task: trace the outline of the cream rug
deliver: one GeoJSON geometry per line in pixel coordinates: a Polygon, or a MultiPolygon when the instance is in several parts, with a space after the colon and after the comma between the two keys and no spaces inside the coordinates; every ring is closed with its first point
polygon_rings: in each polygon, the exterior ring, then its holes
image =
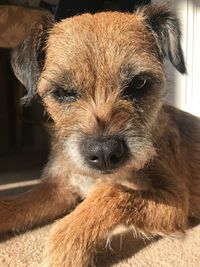
{"type": "MultiPolygon", "coordinates": [[[[111,266],[116,267],[200,267],[200,224],[187,231],[187,232],[182,238],[163,238],[152,241],[147,241],[137,240],[133,238],[132,234],[128,233],[123,237],[118,236],[114,237],[111,244],[112,250],[103,251],[98,255],[97,262],[97,267],[107,267],[111,266]]],[[[50,229],[51,225],[48,225],[5,240],[1,239],[0,246],[0,267],[35,267],[40,265],[42,257],[42,253],[44,249],[45,239],[50,229]]]]}

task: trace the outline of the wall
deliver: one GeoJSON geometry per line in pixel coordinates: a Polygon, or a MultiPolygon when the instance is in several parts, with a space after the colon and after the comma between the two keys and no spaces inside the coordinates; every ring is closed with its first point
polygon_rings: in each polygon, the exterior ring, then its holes
{"type": "MultiPolygon", "coordinates": [[[[199,35],[200,27],[200,0],[179,0],[173,1],[168,1],[172,8],[176,10],[180,19],[182,31],[182,45],[185,57],[186,64],[187,68],[187,75],[180,75],[177,71],[172,69],[172,67],[167,64],[167,70],[170,90],[169,101],[176,106],[182,109],[192,113],[200,117],[200,48],[200,33],[199,35]]],[[[160,0],[153,0],[152,3],[166,3],[166,1],[160,0]]]]}

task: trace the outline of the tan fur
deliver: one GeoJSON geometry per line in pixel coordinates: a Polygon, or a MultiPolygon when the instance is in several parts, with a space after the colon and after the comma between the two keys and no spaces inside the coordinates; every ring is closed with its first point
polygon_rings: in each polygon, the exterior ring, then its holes
{"type": "Polygon", "coordinates": [[[165,75],[157,38],[145,21],[144,9],[134,14],[128,14],[116,12],[106,12],[93,15],[87,14],[64,20],[52,27],[47,38],[45,63],[38,81],[37,92],[42,99],[46,109],[53,120],[52,149],[49,161],[43,173],[44,179],[41,186],[14,199],[0,200],[0,231],[5,232],[13,230],[19,230],[46,222],[66,213],[81,199],[84,200],[70,214],[57,221],[50,234],[44,260],[44,266],[61,267],[85,267],[95,263],[95,254],[98,249],[118,226],[133,227],[134,231],[139,232],[147,236],[173,234],[187,230],[189,216],[200,217],[200,122],[198,118],[178,110],[163,103],[166,90],[165,75]],[[102,135],[121,135],[125,138],[132,156],[119,168],[109,174],[94,170],[85,164],[79,148],[85,136],[102,135]],[[144,72],[154,77],[156,81],[147,95],[138,103],[122,97],[122,93],[126,86],[122,84],[130,75],[134,76],[144,72]],[[77,101],[72,103],[60,103],[52,97],[51,90],[58,86],[65,86],[76,89],[81,95],[77,101]]]}

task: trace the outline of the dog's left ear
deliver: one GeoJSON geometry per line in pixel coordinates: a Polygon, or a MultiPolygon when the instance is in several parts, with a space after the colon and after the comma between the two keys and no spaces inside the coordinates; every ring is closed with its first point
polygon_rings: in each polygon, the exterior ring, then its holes
{"type": "Polygon", "coordinates": [[[143,8],[138,12],[141,12],[145,19],[148,27],[150,27],[154,34],[160,47],[162,53],[168,56],[171,62],[174,66],[180,73],[185,74],[186,70],[183,53],[180,42],[181,38],[181,33],[180,28],[179,21],[174,12],[169,9],[166,5],[148,5],[143,8]]]}
{"type": "Polygon", "coordinates": [[[29,36],[12,51],[11,61],[12,67],[16,76],[25,87],[27,92],[25,96],[21,99],[23,104],[28,105],[37,93],[37,84],[44,65],[45,57],[46,42],[47,40],[50,28],[53,26],[53,21],[50,16],[46,16],[41,18],[41,20],[33,27],[29,36]]]}

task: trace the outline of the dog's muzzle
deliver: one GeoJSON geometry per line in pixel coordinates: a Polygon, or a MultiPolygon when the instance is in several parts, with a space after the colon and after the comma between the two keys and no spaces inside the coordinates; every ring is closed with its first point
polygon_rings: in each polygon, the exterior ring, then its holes
{"type": "Polygon", "coordinates": [[[124,140],[118,137],[114,136],[109,137],[103,136],[98,136],[100,137],[96,137],[88,138],[82,143],[81,148],[82,153],[85,159],[85,160],[90,167],[98,170],[107,171],[112,170],[116,168],[121,166],[121,164],[125,161],[127,154],[127,148],[125,143],[124,140]]]}

